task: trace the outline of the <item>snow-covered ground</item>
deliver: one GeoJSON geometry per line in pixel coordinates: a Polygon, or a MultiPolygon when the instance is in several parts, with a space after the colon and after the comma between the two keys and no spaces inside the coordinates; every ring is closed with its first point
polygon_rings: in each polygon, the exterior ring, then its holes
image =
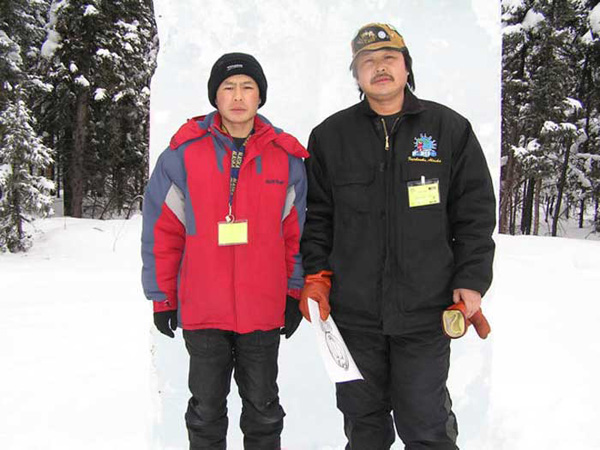
{"type": "Polygon", "coordinates": [[[149,419],[154,414],[150,395],[151,367],[148,305],[140,298],[139,278],[139,244],[140,220],[109,222],[57,218],[36,222],[39,232],[30,254],[0,254],[0,279],[2,311],[0,318],[0,354],[3,365],[0,376],[0,449],[129,449],[146,448],[149,419]]]}
{"type": "MultiPolygon", "coordinates": [[[[0,353],[3,365],[0,376],[0,449],[186,449],[183,415],[188,395],[186,388],[187,359],[179,331],[174,341],[153,331],[150,306],[141,293],[139,243],[141,221],[138,215],[129,221],[103,221],[56,218],[35,222],[39,230],[33,249],[27,254],[0,254],[0,285],[2,289],[2,313],[0,317],[0,353]]],[[[599,418],[600,392],[597,388],[599,351],[597,331],[600,320],[598,289],[600,282],[600,241],[557,238],[496,236],[497,250],[494,286],[484,300],[484,309],[494,329],[486,342],[478,339],[472,329],[466,337],[453,343],[450,387],[459,421],[459,443],[462,450],[525,450],[538,449],[591,450],[600,448],[600,435],[594,431],[599,418]]],[[[280,362],[281,399],[287,413],[282,445],[288,450],[343,450],[342,416],[336,411],[334,389],[321,365],[311,327],[304,323],[291,340],[282,342],[280,362]]],[[[229,449],[242,449],[238,420],[240,403],[233,384],[231,395],[229,449]]]]}

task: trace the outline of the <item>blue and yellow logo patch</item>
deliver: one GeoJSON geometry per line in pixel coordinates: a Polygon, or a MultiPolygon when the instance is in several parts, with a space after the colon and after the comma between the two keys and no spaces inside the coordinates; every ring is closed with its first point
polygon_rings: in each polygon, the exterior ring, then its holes
{"type": "Polygon", "coordinates": [[[416,161],[437,163],[441,163],[441,160],[436,158],[438,154],[437,151],[437,143],[432,137],[425,134],[426,133],[421,133],[419,137],[414,139],[414,149],[412,153],[412,156],[407,159],[410,161],[416,161]]]}

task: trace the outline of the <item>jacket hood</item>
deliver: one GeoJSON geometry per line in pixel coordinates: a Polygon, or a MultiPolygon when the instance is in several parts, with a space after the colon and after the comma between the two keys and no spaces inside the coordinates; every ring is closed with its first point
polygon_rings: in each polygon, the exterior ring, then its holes
{"type": "MultiPolygon", "coordinates": [[[[170,143],[170,148],[174,150],[189,141],[204,137],[208,133],[213,134],[219,138],[231,139],[221,128],[221,117],[217,110],[207,115],[197,116],[187,120],[172,137],[170,143]]],[[[299,158],[305,158],[309,157],[307,150],[302,146],[296,138],[280,129],[273,126],[268,119],[261,115],[257,114],[254,120],[254,133],[260,146],[264,145],[272,141],[290,155],[299,158]]]]}

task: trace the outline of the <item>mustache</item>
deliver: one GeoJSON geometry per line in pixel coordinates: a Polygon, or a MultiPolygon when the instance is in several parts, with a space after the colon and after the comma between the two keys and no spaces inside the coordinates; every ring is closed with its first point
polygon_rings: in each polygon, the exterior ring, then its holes
{"type": "Polygon", "coordinates": [[[381,75],[377,75],[371,79],[371,83],[375,83],[382,79],[390,79],[388,80],[394,81],[394,79],[391,75],[387,74],[379,74],[381,75]]]}

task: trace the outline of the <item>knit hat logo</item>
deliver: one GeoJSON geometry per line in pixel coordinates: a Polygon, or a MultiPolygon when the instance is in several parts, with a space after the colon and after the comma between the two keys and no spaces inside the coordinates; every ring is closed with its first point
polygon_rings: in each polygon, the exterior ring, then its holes
{"type": "Polygon", "coordinates": [[[218,88],[224,80],[231,76],[241,74],[249,76],[257,83],[260,93],[260,101],[259,108],[265,104],[267,95],[267,81],[260,63],[251,55],[243,53],[229,53],[221,56],[215,63],[212,68],[208,83],[208,97],[211,104],[216,108],[216,96],[218,88]]]}

